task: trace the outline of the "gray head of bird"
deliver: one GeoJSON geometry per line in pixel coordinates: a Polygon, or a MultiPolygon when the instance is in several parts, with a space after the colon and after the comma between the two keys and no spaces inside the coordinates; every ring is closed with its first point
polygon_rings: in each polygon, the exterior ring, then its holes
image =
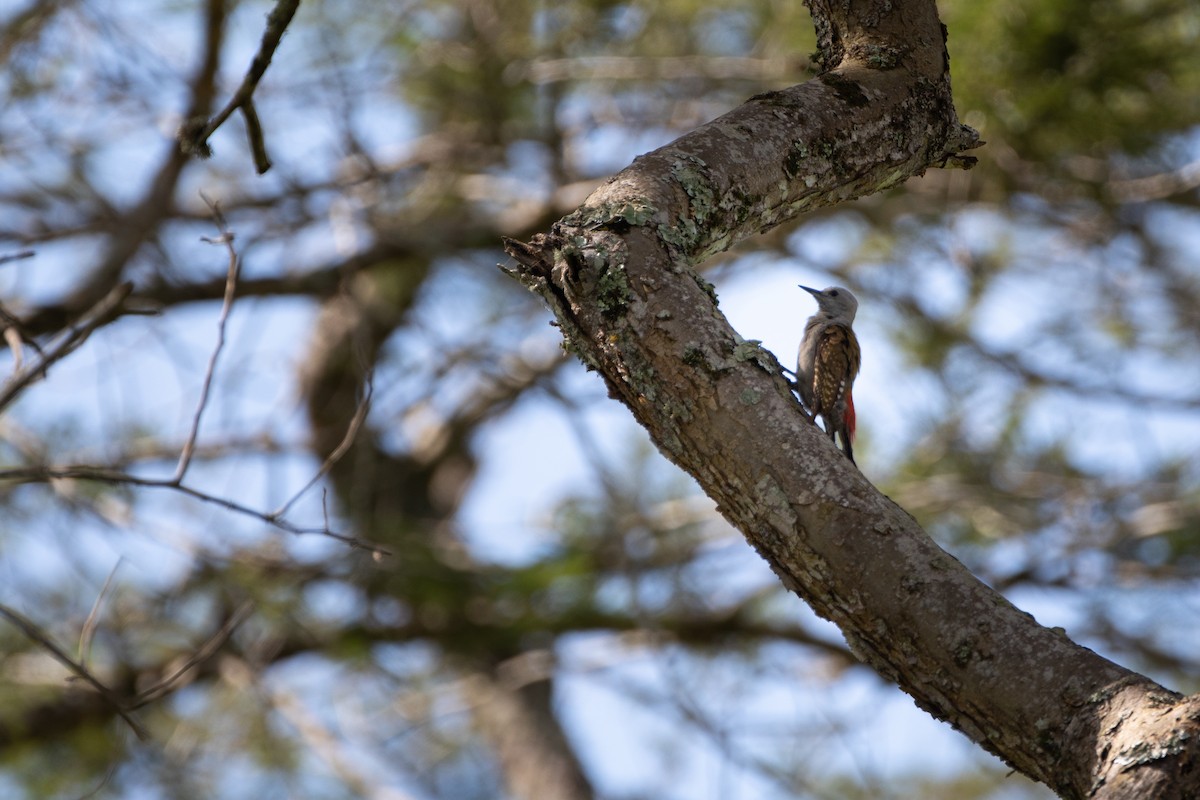
{"type": "Polygon", "coordinates": [[[801,285],[799,287],[810,293],[817,300],[820,312],[824,312],[832,318],[849,323],[853,321],[857,310],[858,304],[857,300],[849,290],[843,287],[833,286],[820,290],[801,285]]]}

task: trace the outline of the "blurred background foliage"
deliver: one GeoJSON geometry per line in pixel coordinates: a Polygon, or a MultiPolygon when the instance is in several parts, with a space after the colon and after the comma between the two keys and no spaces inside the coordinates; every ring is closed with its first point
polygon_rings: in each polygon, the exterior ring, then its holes
{"type": "MultiPolygon", "coordinates": [[[[267,2],[9,2],[0,4],[0,257],[33,254],[0,266],[0,303],[10,330],[5,370],[28,362],[124,279],[133,281],[132,314],[103,327],[0,416],[0,602],[24,615],[135,710],[149,744],[15,626],[0,625],[0,792],[3,797],[437,798],[1049,798],[922,713],[850,657],[837,633],[793,599],[691,483],[662,460],[594,377],[562,354],[543,307],[497,270],[500,236],[526,239],[572,209],[604,176],[754,94],[807,79],[814,42],[804,6],[779,0],[543,3],[514,0],[305,1],[255,97],[275,168],[258,178],[236,116],[212,138],[212,160],[183,158],[170,141],[186,113],[212,113],[235,90],[259,42],[267,2]],[[184,493],[170,488],[36,476],[43,466],[105,467],[145,478],[170,477],[187,438],[215,341],[227,258],[201,193],[221,204],[244,266],[184,493]],[[327,532],[373,542],[391,555],[351,548],[327,532]]],[[[1200,551],[1200,268],[1200,13],[1186,0],[943,1],[959,115],[988,141],[973,172],[940,173],[772,231],[703,266],[736,325],[790,362],[808,308],[795,283],[843,283],[858,293],[866,364],[859,390],[862,468],[954,554],[1044,622],[1184,693],[1200,689],[1197,574],[1200,551]]]]}

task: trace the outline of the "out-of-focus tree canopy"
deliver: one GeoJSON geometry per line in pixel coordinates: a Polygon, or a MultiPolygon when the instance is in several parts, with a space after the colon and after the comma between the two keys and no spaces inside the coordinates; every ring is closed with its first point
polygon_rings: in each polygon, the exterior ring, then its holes
{"type": "MultiPolygon", "coordinates": [[[[253,97],[273,168],[257,176],[240,114],[212,134],[208,161],[181,153],[173,137],[186,120],[212,115],[235,93],[257,48],[271,4],[31,2],[0,6],[0,301],[7,341],[0,438],[0,602],[35,627],[0,623],[0,795],[16,797],[585,797],[1026,798],[1050,796],[927,720],[850,655],[836,632],[807,613],[691,484],[657,455],[591,374],[565,355],[539,301],[495,269],[503,236],[524,240],[546,228],[631,159],[759,93],[807,79],[815,38],[800,3],[303,2],[253,97]],[[107,696],[67,673],[52,646],[105,684],[107,696]],[[241,264],[231,303],[224,303],[231,256],[241,264]],[[98,313],[123,290],[120,315],[98,313]],[[933,745],[906,743],[916,724],[933,745]],[[146,741],[115,711],[126,706],[146,741]]],[[[793,336],[775,349],[786,364],[810,307],[795,283],[848,285],[858,294],[865,365],[858,395],[863,471],[981,577],[1076,639],[1182,691],[1197,691],[1200,643],[1193,631],[1200,536],[1200,313],[1200,60],[1200,13],[1183,0],[952,2],[942,3],[959,115],[988,141],[974,171],[934,172],[887,193],[802,218],[702,266],[724,304],[759,309],[752,323],[793,336]]]]}

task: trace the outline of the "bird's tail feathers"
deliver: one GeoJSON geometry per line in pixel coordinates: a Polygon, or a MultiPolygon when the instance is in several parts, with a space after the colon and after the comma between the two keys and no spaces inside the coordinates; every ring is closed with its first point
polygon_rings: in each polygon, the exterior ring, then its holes
{"type": "Polygon", "coordinates": [[[852,393],[847,390],[846,397],[846,406],[844,414],[844,425],[850,439],[853,440],[855,436],[856,426],[856,416],[852,393]]]}

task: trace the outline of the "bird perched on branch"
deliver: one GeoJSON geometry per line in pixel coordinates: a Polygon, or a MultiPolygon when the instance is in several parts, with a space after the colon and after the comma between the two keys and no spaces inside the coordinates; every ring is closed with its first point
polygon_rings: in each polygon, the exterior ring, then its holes
{"type": "Polygon", "coordinates": [[[821,290],[800,286],[817,300],[819,308],[807,321],[799,351],[796,375],[801,399],[813,416],[821,416],[830,439],[836,443],[839,437],[844,454],[854,463],[852,445],[856,422],[852,394],[852,386],[861,365],[860,347],[852,326],[858,304],[852,293],[843,287],[831,287],[821,290]]]}

